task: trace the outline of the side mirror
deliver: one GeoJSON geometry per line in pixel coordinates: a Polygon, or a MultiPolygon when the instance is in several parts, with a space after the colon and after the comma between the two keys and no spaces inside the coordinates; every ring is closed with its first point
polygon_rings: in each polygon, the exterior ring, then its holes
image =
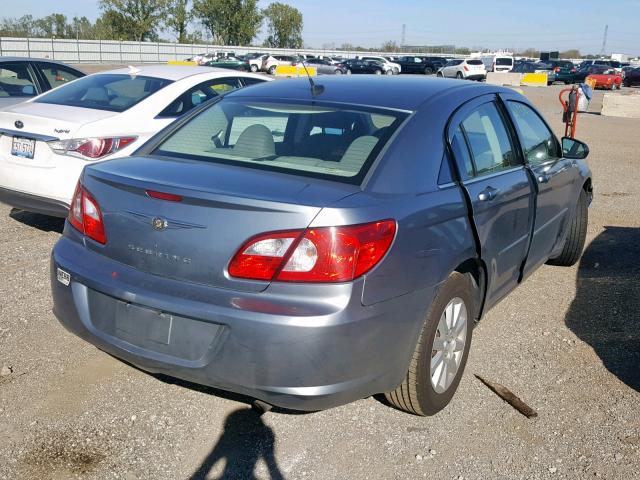
{"type": "Polygon", "coordinates": [[[587,144],[578,140],[568,137],[562,137],[562,147],[563,157],[569,159],[578,159],[576,160],[584,159],[588,156],[589,152],[589,148],[587,144]]]}

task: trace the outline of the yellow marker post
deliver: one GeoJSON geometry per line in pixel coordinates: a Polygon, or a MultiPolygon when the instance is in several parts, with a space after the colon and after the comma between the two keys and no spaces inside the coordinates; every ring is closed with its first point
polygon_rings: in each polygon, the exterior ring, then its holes
{"type": "Polygon", "coordinates": [[[316,76],[317,74],[316,68],[308,66],[307,65],[306,72],[304,66],[298,66],[278,65],[275,72],[276,76],[298,77],[303,76],[307,76],[307,70],[309,75],[310,76],[316,76]]]}
{"type": "Polygon", "coordinates": [[[548,80],[548,75],[545,73],[524,73],[521,82],[522,85],[531,86],[547,86],[548,80]]]}
{"type": "Polygon", "coordinates": [[[169,65],[189,66],[198,66],[197,62],[191,61],[170,60],[169,60],[167,63],[169,65]]]}

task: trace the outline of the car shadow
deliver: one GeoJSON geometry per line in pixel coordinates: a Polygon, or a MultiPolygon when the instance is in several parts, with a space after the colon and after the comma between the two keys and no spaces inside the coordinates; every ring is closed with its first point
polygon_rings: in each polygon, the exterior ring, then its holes
{"type": "Polygon", "coordinates": [[[566,316],[566,325],[583,341],[589,344],[600,358],[604,366],[621,381],[636,391],[640,390],[640,228],[609,226],[591,242],[583,254],[578,270],[576,295],[566,316]]]}
{"type": "Polygon", "coordinates": [[[230,413],[225,420],[224,428],[216,444],[195,472],[190,476],[188,480],[203,480],[210,477],[211,470],[215,468],[218,463],[223,462],[224,466],[221,474],[215,478],[222,480],[251,479],[256,478],[254,471],[257,464],[262,459],[265,463],[271,480],[283,480],[284,478],[275,458],[275,435],[272,429],[265,424],[261,416],[252,409],[240,408],[230,413]]]}
{"type": "Polygon", "coordinates": [[[27,226],[35,228],[45,232],[56,232],[61,234],[64,227],[65,219],[25,211],[13,208],[8,216],[13,219],[27,226]]]}

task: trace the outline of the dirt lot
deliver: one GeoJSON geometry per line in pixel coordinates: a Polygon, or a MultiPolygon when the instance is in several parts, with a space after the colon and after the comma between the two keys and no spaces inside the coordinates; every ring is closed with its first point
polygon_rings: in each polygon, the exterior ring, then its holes
{"type": "MultiPolygon", "coordinates": [[[[371,397],[330,411],[307,414],[273,411],[259,417],[250,410],[246,399],[205,388],[152,376],[123,364],[66,332],[52,315],[48,279],[49,252],[59,236],[61,222],[0,207],[0,366],[10,366],[13,373],[0,377],[0,479],[180,479],[184,478],[391,479],[401,478],[480,479],[595,478],[640,479],[640,185],[639,121],[584,114],[580,119],[578,136],[590,144],[595,190],[584,257],[576,268],[543,267],[485,317],[476,329],[467,370],[452,405],[434,418],[420,418],[397,412],[371,397]],[[504,384],[538,411],[539,417],[528,421],[474,378],[474,372],[504,384]]],[[[557,101],[558,87],[525,90],[560,133],[560,107],[557,101]]]]}

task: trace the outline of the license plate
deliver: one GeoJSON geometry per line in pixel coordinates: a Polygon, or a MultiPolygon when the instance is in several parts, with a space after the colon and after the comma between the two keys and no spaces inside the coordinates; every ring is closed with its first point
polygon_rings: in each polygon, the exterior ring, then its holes
{"type": "Polygon", "coordinates": [[[19,137],[13,137],[11,151],[12,156],[16,156],[29,159],[33,159],[34,155],[35,147],[35,140],[27,138],[19,137]]]}

